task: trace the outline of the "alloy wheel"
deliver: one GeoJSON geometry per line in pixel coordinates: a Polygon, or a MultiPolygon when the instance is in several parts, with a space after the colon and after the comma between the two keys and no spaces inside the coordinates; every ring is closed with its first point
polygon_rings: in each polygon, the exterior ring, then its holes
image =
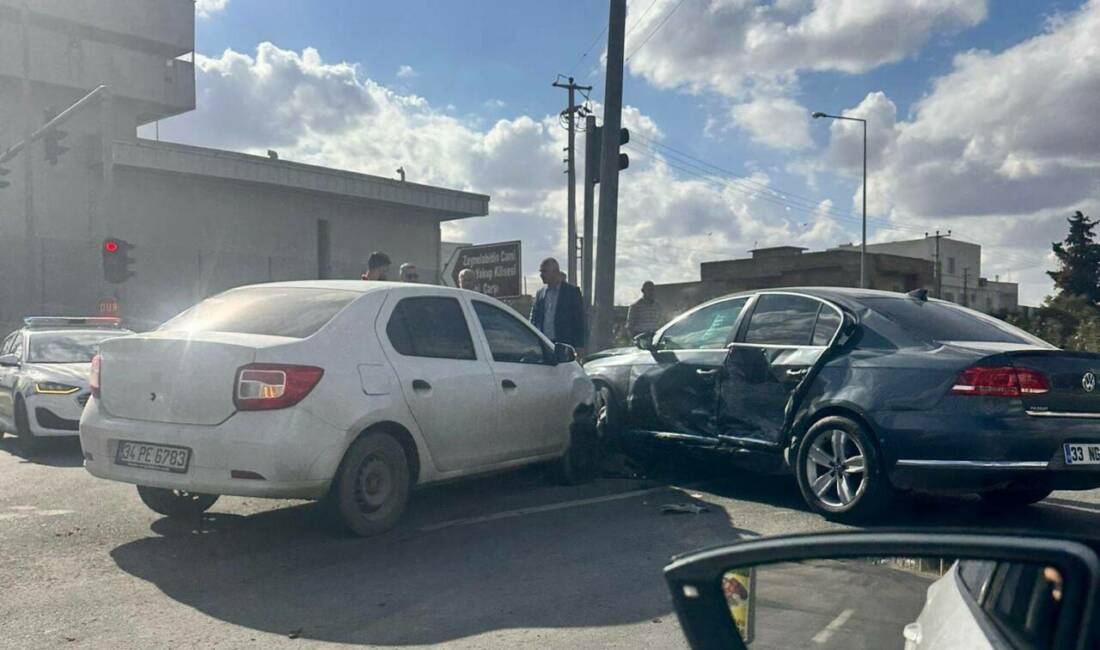
{"type": "Polygon", "coordinates": [[[866,488],[867,480],[865,448],[857,437],[841,429],[828,429],[819,433],[813,440],[805,461],[804,469],[810,487],[817,499],[828,508],[837,510],[846,509],[861,498],[866,488]]]}

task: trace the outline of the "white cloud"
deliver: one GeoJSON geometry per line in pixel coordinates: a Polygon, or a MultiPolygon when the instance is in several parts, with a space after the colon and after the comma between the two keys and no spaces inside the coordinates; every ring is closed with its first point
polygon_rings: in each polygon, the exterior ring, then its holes
{"type": "Polygon", "coordinates": [[[230,0],[196,0],[195,6],[196,10],[196,15],[200,18],[209,18],[213,14],[223,11],[227,6],[230,0]]]}
{"type": "Polygon", "coordinates": [[[396,73],[397,78],[406,79],[413,78],[419,76],[419,73],[410,66],[408,65],[401,65],[396,73]]]}
{"type": "MultiPolygon", "coordinates": [[[[278,149],[282,158],[388,176],[402,164],[412,181],[490,194],[492,216],[444,224],[445,239],[481,242],[521,238],[529,272],[543,256],[564,257],[565,187],[561,151],[566,137],[556,115],[511,117],[483,126],[479,119],[455,116],[414,94],[402,94],[360,75],[356,64],[326,62],[312,47],[297,53],[263,42],[252,55],[227,50],[218,57],[197,57],[198,108],[194,112],[160,123],[161,138],[262,154],[269,148],[278,149]]],[[[642,280],[650,278],[661,282],[696,279],[700,261],[742,256],[755,243],[762,245],[793,242],[815,247],[835,244],[844,234],[831,221],[804,214],[793,214],[767,197],[768,178],[760,173],[748,183],[732,184],[712,177],[684,176],[658,155],[631,151],[631,167],[621,175],[618,300],[633,299],[642,280]]],[[[658,142],[664,137],[657,123],[634,107],[626,106],[622,122],[635,134],[658,142]]]]}
{"type": "Polygon", "coordinates": [[[731,116],[735,124],[747,132],[753,141],[775,149],[796,151],[810,148],[813,144],[809,131],[809,111],[799,103],[787,97],[754,97],[751,101],[734,105],[731,110],[731,116]]]}
{"type": "Polygon", "coordinates": [[[808,70],[860,73],[914,55],[934,34],[955,32],[978,24],[987,16],[986,0],[814,0],[782,0],[765,5],[745,0],[700,0],[683,3],[658,31],[654,31],[680,0],[658,0],[636,25],[629,18],[636,13],[641,15],[651,0],[630,0],[627,25],[632,25],[625,49],[629,55],[653,34],[651,39],[630,59],[629,69],[659,88],[678,88],[695,92],[710,90],[738,99],[749,89],[761,86],[775,88],[793,84],[797,72],[808,70]]]}
{"type": "MultiPolygon", "coordinates": [[[[1048,261],[1049,243],[1065,236],[1065,217],[1078,208],[1095,217],[1100,213],[1100,165],[1094,155],[1100,148],[1100,130],[1095,117],[1100,103],[1100,50],[1100,0],[1090,0],[1077,11],[1050,22],[1045,32],[998,53],[971,51],[956,55],[951,72],[935,80],[929,93],[914,105],[909,120],[897,121],[895,105],[882,93],[871,93],[849,113],[869,118],[869,212],[888,215],[899,223],[950,227],[990,247],[983,273],[990,277],[997,273],[1024,280],[1024,300],[1033,302],[1052,285],[1040,272],[1048,261]]],[[[830,143],[817,170],[831,169],[854,175],[861,159],[859,125],[832,124],[830,143]]],[[[858,187],[852,201],[859,202],[858,187]]]]}

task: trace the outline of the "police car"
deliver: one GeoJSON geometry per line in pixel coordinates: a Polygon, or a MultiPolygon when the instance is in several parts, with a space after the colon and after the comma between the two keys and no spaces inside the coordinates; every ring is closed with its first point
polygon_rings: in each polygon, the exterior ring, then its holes
{"type": "Polygon", "coordinates": [[[0,345],[0,431],[16,434],[25,448],[31,448],[37,438],[78,435],[80,415],[90,395],[88,385],[90,363],[103,340],[133,333],[121,328],[120,319],[111,317],[29,317],[24,320],[25,326],[7,336],[0,345]]]}

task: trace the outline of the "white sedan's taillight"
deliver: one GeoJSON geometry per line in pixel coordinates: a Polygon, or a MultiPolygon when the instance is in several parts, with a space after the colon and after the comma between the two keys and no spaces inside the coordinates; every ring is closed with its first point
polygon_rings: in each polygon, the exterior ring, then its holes
{"type": "Polygon", "coordinates": [[[234,392],[234,403],[239,410],[268,410],[285,408],[295,405],[307,396],[321,379],[324,373],[322,368],[307,366],[275,364],[251,364],[238,369],[234,392]]]}
{"type": "Polygon", "coordinates": [[[92,358],[90,371],[89,384],[90,391],[92,396],[98,399],[100,396],[100,392],[101,368],[102,360],[101,356],[97,354],[92,358]]]}

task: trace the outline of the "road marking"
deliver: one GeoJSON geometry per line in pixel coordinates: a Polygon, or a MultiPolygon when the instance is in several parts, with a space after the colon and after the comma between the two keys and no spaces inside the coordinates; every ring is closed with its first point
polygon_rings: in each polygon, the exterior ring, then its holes
{"type": "Polygon", "coordinates": [[[827,643],[834,633],[842,627],[848,620],[855,611],[852,609],[847,609],[843,611],[824,628],[813,637],[812,641],[819,644],[823,644],[827,643]]]}
{"type": "Polygon", "coordinates": [[[53,509],[41,510],[34,506],[12,506],[8,509],[15,512],[0,513],[0,521],[7,521],[30,518],[31,517],[50,517],[71,514],[75,511],[62,509],[53,509]]]}
{"type": "Polygon", "coordinates": [[[482,516],[457,519],[421,527],[417,531],[424,532],[432,532],[447,528],[481,523],[539,513],[561,510],[576,507],[633,498],[661,491],[669,490],[690,489],[674,486],[662,486],[658,487],[590,498],[530,507],[500,512],[482,516]]]}

